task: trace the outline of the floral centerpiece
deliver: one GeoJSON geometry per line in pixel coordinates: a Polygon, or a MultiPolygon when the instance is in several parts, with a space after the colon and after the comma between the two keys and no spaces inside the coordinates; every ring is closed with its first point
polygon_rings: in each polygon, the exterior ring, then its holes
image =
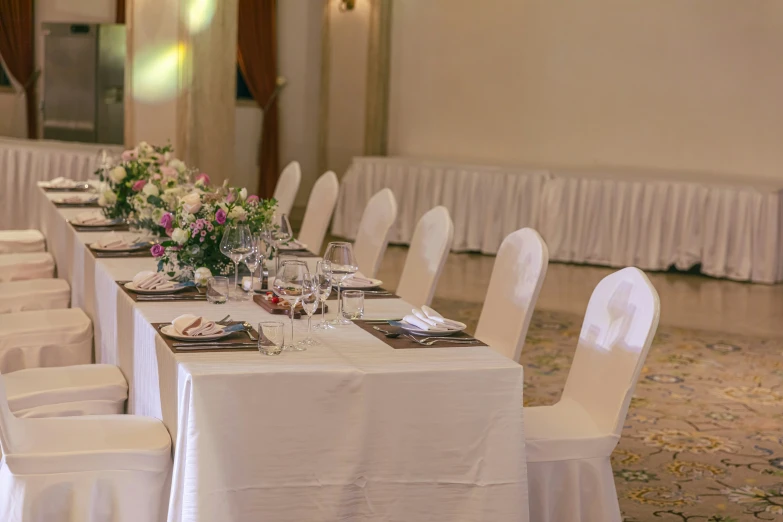
{"type": "Polygon", "coordinates": [[[203,180],[189,193],[181,197],[174,212],[164,212],[159,221],[158,225],[165,230],[170,239],[152,247],[152,253],[158,262],[158,271],[166,272],[170,277],[181,280],[191,280],[198,269],[205,268],[215,275],[230,275],[233,271],[233,263],[220,251],[220,244],[226,226],[239,223],[245,223],[254,231],[259,231],[271,224],[276,205],[274,200],[262,200],[255,196],[248,196],[246,189],[229,188],[226,184],[215,190],[207,190],[208,179],[203,180]]]}

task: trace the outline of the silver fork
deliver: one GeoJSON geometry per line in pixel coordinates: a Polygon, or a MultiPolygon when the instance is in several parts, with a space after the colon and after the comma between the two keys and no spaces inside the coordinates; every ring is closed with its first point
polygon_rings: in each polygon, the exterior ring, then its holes
{"type": "Polygon", "coordinates": [[[425,338],[421,340],[409,335],[404,335],[409,339],[418,344],[425,346],[431,346],[439,342],[445,342],[453,344],[473,344],[481,342],[475,339],[462,339],[436,338],[425,338]]]}

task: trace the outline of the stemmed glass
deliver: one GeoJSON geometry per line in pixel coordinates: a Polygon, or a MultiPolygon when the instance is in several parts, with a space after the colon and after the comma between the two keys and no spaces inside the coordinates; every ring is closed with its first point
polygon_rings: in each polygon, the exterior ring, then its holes
{"type": "Polygon", "coordinates": [[[332,287],[332,274],[331,261],[323,260],[317,263],[316,273],[314,277],[319,299],[322,305],[322,318],[321,322],[315,325],[314,329],[319,330],[328,330],[334,328],[325,319],[326,301],[331,293],[332,287]]]}
{"type": "Polygon", "coordinates": [[[293,230],[290,223],[288,216],[286,214],[282,214],[280,218],[280,222],[279,227],[276,233],[276,238],[279,244],[285,244],[293,238],[293,230]]]}
{"type": "Polygon", "coordinates": [[[229,292],[232,300],[242,300],[243,298],[238,293],[238,282],[239,264],[251,251],[253,239],[252,235],[248,226],[243,224],[227,225],[221,241],[220,248],[221,252],[232,260],[235,266],[235,281],[233,291],[229,292]]]}
{"type": "Polygon", "coordinates": [[[309,295],[307,292],[310,288],[305,288],[305,282],[310,276],[308,268],[305,262],[297,260],[286,260],[281,264],[277,273],[272,288],[273,292],[279,297],[285,300],[290,305],[291,335],[289,343],[282,349],[289,351],[302,351],[306,349],[302,344],[298,345],[294,343],[294,318],[296,307],[301,300],[309,295]]]}
{"type": "Polygon", "coordinates": [[[341,291],[343,281],[357,272],[359,268],[354,256],[351,244],[346,242],[330,242],[327,248],[323,258],[331,263],[331,272],[333,281],[337,283],[338,295],[338,307],[337,318],[330,324],[337,325],[351,325],[351,321],[343,317],[342,312],[342,306],[341,291]]]}
{"type": "Polygon", "coordinates": [[[262,240],[260,235],[253,235],[252,238],[250,251],[243,261],[249,270],[251,274],[250,291],[248,295],[252,296],[254,289],[254,281],[255,273],[259,266],[262,264],[265,257],[265,250],[262,245],[262,240]]]}
{"type": "Polygon", "coordinates": [[[303,288],[302,307],[308,317],[307,337],[298,343],[301,345],[310,346],[321,344],[311,336],[312,330],[311,323],[313,315],[319,304],[319,294],[316,275],[308,275],[303,282],[303,288]]]}

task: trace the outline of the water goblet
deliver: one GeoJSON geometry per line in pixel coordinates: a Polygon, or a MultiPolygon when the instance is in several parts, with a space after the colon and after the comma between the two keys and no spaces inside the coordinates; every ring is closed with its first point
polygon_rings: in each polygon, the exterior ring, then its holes
{"type": "Polygon", "coordinates": [[[262,265],[265,257],[263,250],[261,238],[257,235],[253,235],[251,243],[251,250],[243,260],[244,263],[250,271],[250,287],[246,297],[252,297],[254,291],[254,282],[255,274],[259,266],[262,265]]]}
{"type": "Polygon", "coordinates": [[[307,265],[303,261],[295,260],[287,260],[282,262],[274,280],[272,287],[273,292],[279,297],[288,303],[290,307],[289,313],[291,324],[291,337],[289,341],[282,349],[286,351],[301,351],[307,349],[302,345],[298,345],[294,343],[294,317],[296,308],[302,298],[307,296],[307,289],[304,284],[306,279],[309,278],[309,271],[307,265]]]}
{"type": "Polygon", "coordinates": [[[338,326],[351,324],[352,322],[343,317],[341,293],[343,281],[357,272],[359,268],[353,253],[352,244],[345,242],[330,242],[327,248],[323,259],[329,261],[331,265],[332,281],[337,284],[338,294],[338,305],[337,318],[331,324],[338,326]]]}
{"type": "Polygon", "coordinates": [[[332,291],[332,283],[331,262],[325,260],[317,262],[316,273],[314,277],[318,293],[319,301],[321,302],[322,318],[321,322],[314,326],[314,330],[327,330],[335,328],[325,320],[325,304],[332,291]]]}
{"type": "Polygon", "coordinates": [[[312,325],[311,327],[312,318],[319,304],[319,293],[317,283],[316,275],[311,275],[306,278],[303,283],[303,295],[301,303],[304,311],[308,315],[307,332],[307,337],[298,343],[306,346],[312,346],[321,344],[317,340],[312,337],[312,325]]]}
{"type": "Polygon", "coordinates": [[[250,253],[252,244],[252,235],[248,226],[243,224],[227,225],[220,244],[220,251],[234,262],[234,284],[233,291],[229,294],[229,299],[234,300],[242,300],[238,286],[238,281],[239,263],[250,253]]]}

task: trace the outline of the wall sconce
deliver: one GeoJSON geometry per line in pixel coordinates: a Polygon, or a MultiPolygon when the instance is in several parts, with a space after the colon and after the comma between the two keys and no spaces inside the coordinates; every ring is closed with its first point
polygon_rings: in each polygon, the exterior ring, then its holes
{"type": "Polygon", "coordinates": [[[354,9],[356,0],[338,0],[340,1],[339,6],[340,11],[342,12],[351,11],[354,9]]]}

